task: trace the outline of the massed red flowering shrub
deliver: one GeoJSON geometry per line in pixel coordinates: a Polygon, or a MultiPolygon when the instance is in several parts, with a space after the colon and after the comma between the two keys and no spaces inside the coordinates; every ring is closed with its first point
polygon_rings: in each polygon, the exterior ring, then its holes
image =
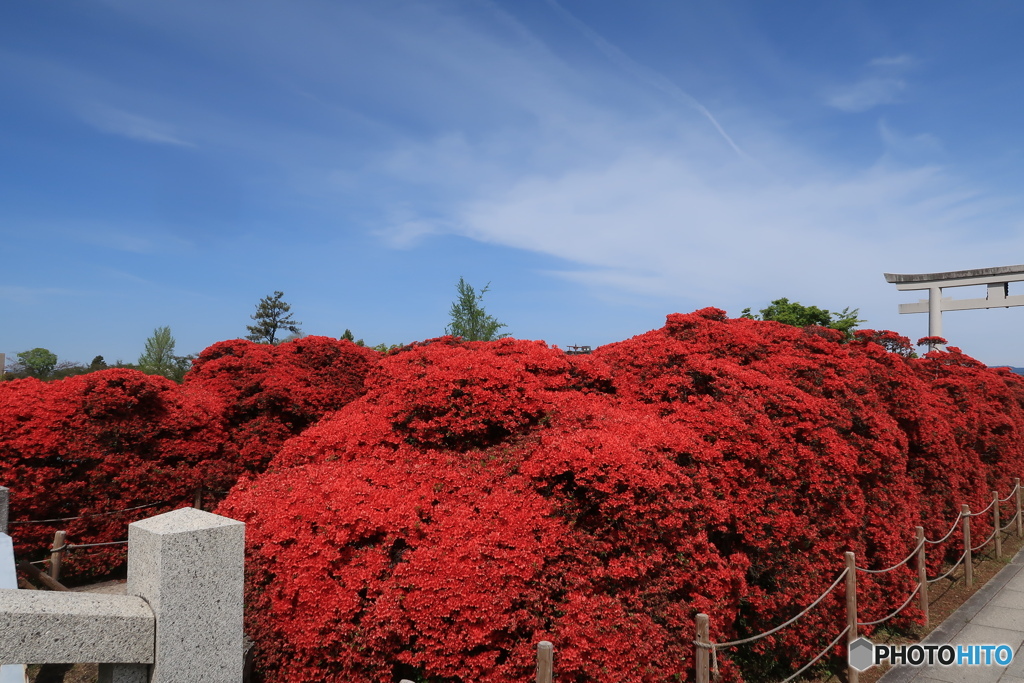
{"type": "MultiPolygon", "coordinates": [[[[286,443],[269,473],[236,489],[220,511],[250,522],[248,623],[261,645],[264,677],[285,680],[377,680],[389,676],[450,681],[508,681],[529,677],[536,640],[555,641],[560,680],[671,681],[691,678],[693,617],[699,610],[712,615],[712,638],[721,641],[765,631],[800,611],[839,575],[845,550],[854,550],[862,568],[895,565],[913,549],[913,525],[923,524],[933,539],[945,533],[962,503],[983,504],[994,486],[1007,493],[1009,472],[1020,472],[1023,383],[956,357],[909,358],[906,341],[890,333],[868,333],[845,345],[832,330],[726,318],[717,308],[669,317],[665,328],[599,349],[591,356],[566,356],[537,342],[460,343],[443,338],[384,357],[367,379],[366,394],[286,443]]],[[[724,680],[789,674],[831,640],[843,622],[837,594],[796,625],[745,650],[719,652],[724,680]]],[[[914,585],[907,568],[889,574],[860,577],[861,619],[877,619],[901,604],[914,585]]],[[[929,556],[932,576],[943,559],[941,550],[929,556]]]]}
{"type": "MultiPolygon", "coordinates": [[[[49,383],[28,379],[0,383],[0,483],[11,489],[11,533],[18,556],[26,560],[41,557],[58,529],[66,530],[71,544],[126,540],[128,523],[190,504],[197,486],[224,487],[230,480],[220,456],[225,437],[221,424],[219,402],[205,394],[183,390],[171,380],[126,369],[111,369],[49,383]],[[76,517],[72,520],[41,524],[22,522],[76,517]],[[118,512],[139,506],[145,509],[118,512]]],[[[69,576],[105,573],[125,563],[124,546],[77,550],[68,555],[63,573],[69,576]]]]}
{"type": "Polygon", "coordinates": [[[224,418],[230,441],[225,456],[238,467],[238,472],[260,473],[287,438],[300,433],[323,416],[342,407],[362,393],[365,375],[378,359],[379,353],[348,341],[316,336],[310,336],[276,345],[258,344],[243,339],[216,343],[202,352],[185,378],[185,386],[194,391],[205,391],[217,396],[224,404],[224,418]]]}

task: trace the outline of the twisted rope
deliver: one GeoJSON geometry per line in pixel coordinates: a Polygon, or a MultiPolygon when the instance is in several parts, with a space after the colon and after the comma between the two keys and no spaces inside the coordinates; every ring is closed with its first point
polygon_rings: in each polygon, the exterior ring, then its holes
{"type": "Polygon", "coordinates": [[[923,545],[923,541],[914,548],[914,549],[903,561],[889,568],[878,570],[874,570],[856,567],[857,570],[865,573],[874,574],[880,574],[892,571],[904,565],[912,559],[918,552],[923,545]]]}
{"type": "Polygon", "coordinates": [[[951,528],[949,532],[944,536],[941,539],[933,541],[926,538],[925,541],[930,544],[938,544],[943,542],[949,538],[957,529],[963,516],[962,510],[958,515],[951,528]]]}
{"type": "Polygon", "coordinates": [[[1013,498],[1017,491],[1019,484],[1016,484],[1013,489],[1007,497],[1003,499],[999,499],[1000,503],[1004,502],[1008,502],[1011,498],[1013,498]]]}
{"type": "MultiPolygon", "coordinates": [[[[780,683],[788,683],[798,677],[817,662],[834,647],[838,644],[843,637],[849,632],[851,626],[847,625],[832,642],[809,662],[800,669],[780,683]]],[[[717,680],[719,676],[719,671],[717,653],[718,646],[713,643],[703,643],[694,639],[693,643],[698,647],[710,650],[711,658],[711,668],[713,677],[717,680]]]]}
{"type": "Polygon", "coordinates": [[[998,530],[994,530],[990,536],[978,546],[971,548],[972,552],[979,550],[989,543],[995,536],[998,530]]]}
{"type": "Polygon", "coordinates": [[[153,503],[120,510],[86,514],[74,517],[37,520],[11,521],[8,525],[29,524],[41,524],[76,520],[88,517],[96,517],[117,514],[157,506],[167,503],[167,501],[160,501],[162,502],[153,503]]]}
{"type": "Polygon", "coordinates": [[[982,510],[977,512],[969,513],[968,516],[973,517],[979,516],[985,513],[992,508],[996,501],[994,497],[987,507],[982,510]]]}
{"type": "Polygon", "coordinates": [[[905,608],[920,590],[922,584],[918,584],[915,589],[904,603],[895,611],[883,618],[875,621],[867,622],[857,622],[857,626],[873,626],[884,622],[895,616],[905,608]]]}
{"type": "Polygon", "coordinates": [[[799,676],[831,650],[850,630],[850,626],[848,624],[834,641],[832,641],[826,648],[807,664],[802,668],[781,682],[783,683],[788,683],[799,676]]]}
{"type": "Polygon", "coordinates": [[[805,609],[801,612],[786,622],[764,633],[753,636],[745,639],[720,643],[711,643],[711,647],[725,648],[754,642],[777,632],[790,625],[806,614],[823,600],[845,577],[849,569],[844,569],[830,587],[805,609]]]}
{"type": "Polygon", "coordinates": [[[124,544],[128,543],[128,540],[122,540],[122,541],[82,544],[72,544],[66,543],[58,548],[54,548],[49,551],[51,553],[62,552],[60,551],[92,547],[106,546],[124,544]]]}
{"type": "Polygon", "coordinates": [[[1008,523],[1000,528],[1001,533],[1008,530],[1010,526],[1014,525],[1016,521],[1018,516],[1021,513],[1015,513],[1010,519],[1008,523]]]}
{"type": "Polygon", "coordinates": [[[965,559],[967,554],[967,550],[965,548],[964,552],[958,560],[954,564],[949,571],[942,575],[933,579],[927,579],[928,584],[936,582],[949,576],[960,564],[965,559]]]}

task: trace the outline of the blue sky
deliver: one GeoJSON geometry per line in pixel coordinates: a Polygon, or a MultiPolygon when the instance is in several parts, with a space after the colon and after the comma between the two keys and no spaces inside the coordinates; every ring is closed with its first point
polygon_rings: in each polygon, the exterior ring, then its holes
{"type": "MultiPolygon", "coordinates": [[[[219,340],[241,337],[260,298],[282,290],[306,333],[340,336],[347,327],[371,344],[406,342],[443,334],[459,277],[478,287],[492,283],[484,304],[514,336],[561,345],[610,343],[662,326],[666,314],[716,305],[734,315],[782,297],[834,310],[857,306],[868,327],[893,329],[914,339],[927,334],[926,315],[897,315],[897,304],[920,298],[885,283],[882,272],[917,273],[1024,263],[1022,101],[1024,8],[1015,3],[643,1],[582,0],[238,1],[69,0],[61,3],[5,3],[0,10],[0,222],[0,353],[47,347],[65,361],[136,360],[154,327],[170,325],[180,353],[196,352],[219,340]]],[[[945,313],[945,337],[988,364],[1024,365],[1024,308],[945,313]]]]}

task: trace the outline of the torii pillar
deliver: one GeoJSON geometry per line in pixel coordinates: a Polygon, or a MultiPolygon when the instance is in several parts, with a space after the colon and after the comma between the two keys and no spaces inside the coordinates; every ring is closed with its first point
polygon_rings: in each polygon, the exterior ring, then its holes
{"type": "Polygon", "coordinates": [[[1024,265],[1009,266],[925,274],[884,274],[886,281],[895,285],[899,291],[918,290],[928,290],[930,296],[915,303],[899,304],[899,314],[928,312],[929,316],[929,327],[928,336],[942,336],[942,322],[941,315],[943,311],[1024,306],[1024,295],[1009,295],[1009,283],[1024,281],[1024,265]],[[944,288],[969,286],[974,285],[987,285],[987,298],[955,299],[941,296],[944,288]]]}

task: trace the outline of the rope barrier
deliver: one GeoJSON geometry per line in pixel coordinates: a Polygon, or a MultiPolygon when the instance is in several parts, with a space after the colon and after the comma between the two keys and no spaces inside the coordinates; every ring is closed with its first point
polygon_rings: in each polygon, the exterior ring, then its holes
{"type": "Polygon", "coordinates": [[[1000,532],[1003,532],[1009,529],[1010,526],[1014,525],[1017,519],[1019,513],[1015,513],[1013,517],[1012,516],[1007,525],[1000,527],[1000,532]]]}
{"type": "Polygon", "coordinates": [[[960,564],[966,557],[967,553],[966,548],[964,552],[961,556],[954,564],[949,571],[942,575],[933,579],[927,579],[927,583],[934,583],[949,576],[960,564]]]}
{"type": "Polygon", "coordinates": [[[940,539],[933,541],[926,538],[924,542],[931,544],[939,544],[943,542],[949,538],[957,529],[963,516],[963,512],[959,513],[950,530],[947,534],[940,539]]]}
{"type": "Polygon", "coordinates": [[[713,678],[717,681],[719,674],[719,670],[717,656],[717,646],[713,643],[705,643],[695,640],[694,639],[693,644],[700,648],[709,649],[711,658],[711,669],[713,674],[713,678]]]}
{"type": "Polygon", "coordinates": [[[849,632],[850,627],[848,624],[834,641],[833,640],[826,648],[807,664],[802,668],[781,682],[784,683],[788,683],[796,678],[817,662],[834,647],[838,644],[841,639],[849,632]]]}
{"type": "MultiPolygon", "coordinates": [[[[720,643],[692,641],[696,647],[710,650],[713,671],[716,679],[719,675],[717,653],[719,649],[752,643],[776,633],[794,623],[823,601],[848,575],[850,568],[846,567],[830,586],[802,611],[784,623],[760,634],[742,639],[720,643]]],[[[853,566],[853,570],[871,574],[880,574],[889,572],[905,565],[919,553],[925,544],[935,545],[945,542],[955,533],[962,519],[981,516],[991,510],[994,505],[1010,501],[1022,486],[1018,482],[1006,498],[999,499],[997,493],[987,507],[980,511],[972,513],[959,512],[948,532],[938,540],[922,539],[908,556],[894,566],[876,570],[853,566]]],[[[1005,526],[996,527],[988,538],[975,548],[966,549],[947,572],[933,579],[929,579],[924,575],[927,584],[935,583],[950,576],[966,558],[969,551],[977,551],[984,547],[999,533],[1008,529],[1014,525],[1021,513],[1017,511],[1005,526]]],[[[851,626],[847,625],[839,635],[821,652],[799,670],[780,683],[788,683],[798,677],[817,662],[834,647],[850,632],[851,626]]],[[[906,600],[893,612],[880,619],[867,622],[857,622],[856,626],[874,626],[885,622],[893,618],[903,611],[922,590],[922,584],[918,583],[906,600]]]]}
{"type": "Polygon", "coordinates": [[[993,499],[986,508],[980,511],[971,513],[970,512],[968,516],[972,517],[976,517],[984,514],[992,508],[996,501],[997,500],[993,499]]]}
{"type": "Polygon", "coordinates": [[[918,544],[906,558],[898,564],[886,569],[876,570],[867,569],[859,567],[854,567],[859,571],[871,574],[880,574],[892,571],[904,565],[912,559],[913,559],[923,545],[923,542],[918,544]]]}
{"type": "Polygon", "coordinates": [[[919,583],[915,589],[901,607],[887,616],[879,620],[868,622],[857,622],[857,626],[873,626],[884,622],[895,616],[905,608],[920,590],[921,586],[919,583]]]}
{"type": "Polygon", "coordinates": [[[745,639],[720,643],[712,643],[711,646],[722,648],[731,647],[754,642],[777,632],[790,625],[806,614],[823,600],[846,576],[848,569],[844,569],[830,587],[805,609],[788,621],[764,633],[753,636],[745,639]]]}
{"type": "Polygon", "coordinates": [[[8,525],[29,524],[39,524],[68,521],[72,521],[89,517],[95,517],[116,514],[167,504],[167,500],[162,502],[153,503],[120,510],[95,513],[92,513],[75,517],[59,518],[36,520],[10,521],[8,525]]]}
{"type": "Polygon", "coordinates": [[[971,548],[972,552],[980,550],[992,540],[998,532],[998,530],[994,530],[990,536],[978,546],[971,548]]]}
{"type": "Polygon", "coordinates": [[[1019,484],[1017,484],[1006,498],[1002,499],[998,499],[1000,503],[1004,502],[1008,502],[1011,498],[1013,498],[1017,491],[1019,484]]]}
{"type": "Polygon", "coordinates": [[[124,544],[128,543],[128,540],[122,540],[122,541],[82,544],[66,544],[58,548],[50,549],[50,553],[60,552],[66,550],[72,550],[82,548],[105,546],[124,544]]]}

